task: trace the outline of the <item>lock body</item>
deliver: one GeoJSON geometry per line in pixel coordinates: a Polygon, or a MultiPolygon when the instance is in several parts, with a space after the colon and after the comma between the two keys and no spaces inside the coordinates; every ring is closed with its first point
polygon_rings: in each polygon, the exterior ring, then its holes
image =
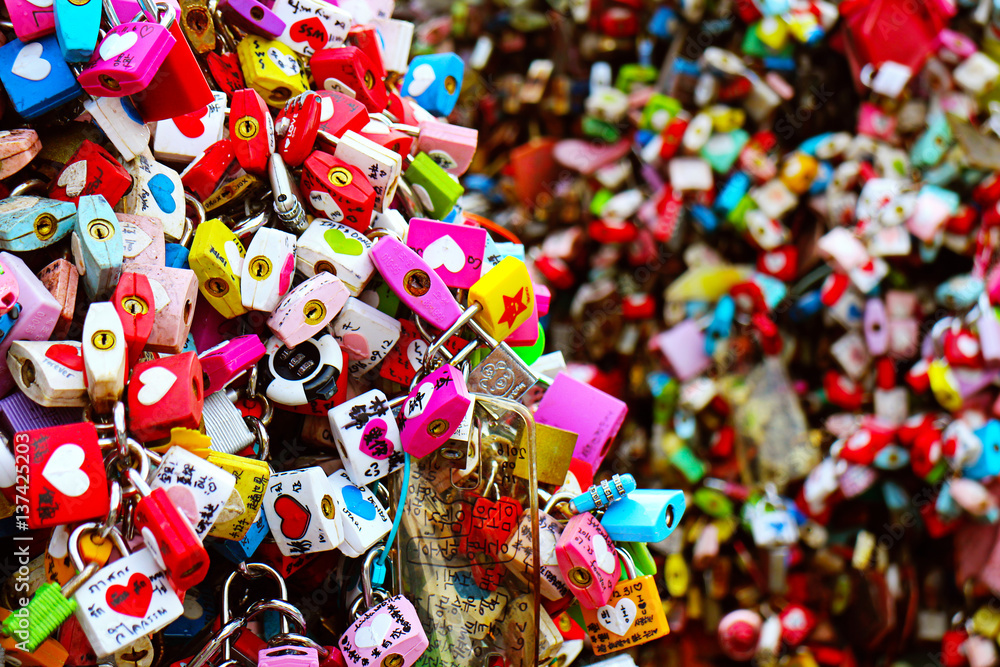
{"type": "Polygon", "coordinates": [[[338,644],[348,667],[360,667],[378,662],[407,667],[415,663],[428,647],[428,641],[413,605],[404,596],[394,596],[371,608],[354,621],[341,638],[338,644]]]}
{"type": "Polygon", "coordinates": [[[354,483],[360,486],[368,484],[387,475],[402,466],[403,455],[397,423],[389,408],[386,396],[379,390],[373,389],[330,409],[329,414],[331,432],[348,474],[354,483]]]}
{"type": "MultiPolygon", "coordinates": [[[[317,217],[297,240],[295,254],[297,271],[307,277],[323,272],[331,273],[340,279],[352,297],[357,297],[374,274],[374,266],[369,255],[372,243],[364,234],[344,224],[317,217]]],[[[303,187],[303,193],[309,192],[303,187]]]]}
{"type": "Polygon", "coordinates": [[[135,526],[142,535],[144,542],[177,591],[185,591],[201,582],[208,572],[209,559],[206,551],[194,529],[164,489],[156,488],[136,502],[134,513],[135,526]]]}
{"type": "Polygon", "coordinates": [[[399,413],[401,446],[404,451],[417,457],[423,457],[435,451],[448,441],[459,427],[472,402],[462,372],[453,366],[446,364],[431,373],[412,390],[402,405],[399,413]]]}
{"type": "Polygon", "coordinates": [[[580,602],[583,608],[595,609],[606,605],[612,596],[616,583],[621,573],[621,566],[613,542],[598,520],[588,512],[573,516],[566,525],[556,545],[556,554],[560,569],[567,585],[580,602]]]}
{"type": "Polygon", "coordinates": [[[343,540],[343,530],[327,477],[320,468],[313,467],[271,474],[264,501],[264,509],[271,532],[282,554],[286,556],[295,556],[329,550],[337,548],[343,540]]]}
{"type": "Polygon", "coordinates": [[[173,356],[141,362],[134,367],[128,387],[129,429],[139,441],[148,442],[168,438],[172,428],[185,428],[197,430],[201,422],[204,397],[203,379],[201,365],[195,352],[184,352],[173,356]]]}

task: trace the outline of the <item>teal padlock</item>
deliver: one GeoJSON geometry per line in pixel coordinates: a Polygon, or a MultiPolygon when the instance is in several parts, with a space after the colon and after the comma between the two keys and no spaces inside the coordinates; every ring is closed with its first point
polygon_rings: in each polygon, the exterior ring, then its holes
{"type": "Polygon", "coordinates": [[[736,129],[730,132],[715,132],[700,150],[700,154],[711,166],[716,173],[723,174],[728,173],[738,158],[743,148],[749,141],[749,135],[745,130],[736,129]]]}
{"type": "Polygon", "coordinates": [[[53,5],[56,35],[64,60],[70,63],[84,63],[90,59],[97,46],[102,16],[102,0],[54,0],[53,5]]]}
{"type": "Polygon", "coordinates": [[[441,220],[448,215],[464,192],[464,188],[425,153],[421,152],[415,157],[403,177],[412,190],[415,197],[420,203],[428,217],[441,220]]]}
{"type": "Polygon", "coordinates": [[[124,252],[122,236],[116,214],[102,195],[81,196],[79,201],[76,227],[73,233],[71,246],[76,265],[88,295],[93,301],[111,294],[120,279],[124,252]]]}
{"type": "Polygon", "coordinates": [[[31,196],[12,196],[0,202],[0,249],[12,252],[22,252],[35,250],[55,244],[65,238],[74,227],[77,220],[77,206],[70,202],[31,196]]]}
{"type": "Polygon", "coordinates": [[[678,526],[686,508],[685,496],[682,490],[637,489],[609,505],[601,520],[601,524],[614,541],[655,543],[667,538],[678,526]]]}
{"type": "Polygon", "coordinates": [[[911,150],[910,156],[912,167],[922,169],[937,165],[943,158],[945,154],[954,142],[954,136],[944,114],[934,114],[927,117],[927,129],[918,137],[911,150]]]}

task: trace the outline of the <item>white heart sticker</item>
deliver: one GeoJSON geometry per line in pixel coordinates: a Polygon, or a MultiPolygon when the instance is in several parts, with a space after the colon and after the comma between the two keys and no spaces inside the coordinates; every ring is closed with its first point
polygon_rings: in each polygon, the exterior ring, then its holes
{"type": "Polygon", "coordinates": [[[418,338],[410,342],[406,352],[408,361],[413,369],[416,370],[420,368],[423,362],[423,358],[426,351],[426,343],[422,340],[418,338]]]}
{"type": "Polygon", "coordinates": [[[142,527],[141,532],[144,545],[148,548],[154,559],[161,568],[166,569],[167,567],[163,559],[159,544],[151,530],[147,527],[142,527]]]}
{"type": "Polygon", "coordinates": [[[422,206],[428,211],[432,211],[434,208],[433,202],[428,192],[424,186],[417,184],[411,184],[411,188],[422,206]]]}
{"type": "Polygon", "coordinates": [[[309,197],[310,202],[315,209],[323,213],[326,217],[334,222],[340,222],[345,218],[341,208],[331,195],[325,192],[315,190],[310,192],[309,197]]]}
{"type": "Polygon", "coordinates": [[[27,0],[33,5],[40,8],[50,8],[53,4],[53,0],[27,0]]]}
{"type": "Polygon", "coordinates": [[[150,286],[153,293],[156,313],[162,311],[171,301],[168,293],[161,283],[151,277],[149,277],[150,286]]]}
{"type": "Polygon", "coordinates": [[[387,635],[393,624],[393,620],[389,614],[383,613],[375,616],[369,624],[360,628],[356,633],[354,638],[354,642],[357,647],[364,648],[370,648],[380,645],[387,635]]]}
{"type": "Polygon", "coordinates": [[[431,64],[423,63],[414,68],[409,86],[408,86],[406,94],[412,97],[417,97],[424,93],[436,79],[436,74],[431,64]]]}
{"type": "Polygon", "coordinates": [[[90,486],[90,481],[88,475],[80,469],[85,459],[85,453],[79,445],[71,443],[62,445],[51,455],[43,469],[42,476],[58,491],[67,497],[78,497],[87,492],[90,486]]]}
{"type": "Polygon", "coordinates": [[[99,54],[102,60],[108,61],[113,59],[132,48],[138,42],[138,35],[136,32],[120,33],[112,33],[108,34],[102,42],[99,48],[99,54]]]}
{"type": "Polygon", "coordinates": [[[956,345],[959,351],[964,355],[971,358],[976,356],[979,352],[979,342],[973,336],[966,336],[958,336],[956,340],[956,345]]]}
{"type": "Polygon", "coordinates": [[[613,574],[617,561],[617,553],[609,548],[606,541],[602,535],[594,535],[592,538],[592,547],[594,554],[596,565],[607,574],[613,574]]]}
{"type": "Polygon", "coordinates": [[[405,417],[409,419],[418,416],[424,412],[433,393],[433,383],[429,382],[424,382],[418,388],[416,394],[407,400],[404,410],[405,417]]]}
{"type": "Polygon", "coordinates": [[[18,53],[11,68],[12,73],[22,78],[32,81],[40,81],[46,78],[51,70],[51,64],[42,57],[43,47],[39,42],[31,42],[23,47],[18,53]]]}
{"type": "Polygon", "coordinates": [[[67,196],[74,197],[79,196],[83,191],[86,185],[87,171],[87,160],[79,160],[66,167],[60,175],[57,181],[58,186],[65,187],[67,196]]]}
{"type": "Polygon", "coordinates": [[[55,559],[60,559],[68,556],[68,541],[70,536],[70,532],[65,525],[61,524],[53,530],[47,549],[48,555],[55,559]]]}
{"type": "Polygon", "coordinates": [[[786,266],[787,258],[783,253],[777,252],[772,253],[768,253],[764,255],[764,264],[768,271],[775,273],[781,271],[786,266]]]}
{"type": "Polygon", "coordinates": [[[632,626],[636,618],[637,606],[630,598],[621,598],[615,606],[606,605],[598,609],[597,615],[599,623],[607,630],[619,636],[624,636],[632,626]]]}
{"type": "Polygon", "coordinates": [[[333,99],[328,97],[321,97],[320,104],[320,122],[322,123],[328,121],[333,117],[335,108],[333,99]]]}
{"type": "Polygon", "coordinates": [[[152,242],[152,238],[147,234],[138,226],[128,222],[123,222],[121,232],[122,232],[123,250],[124,257],[130,259],[134,258],[148,247],[152,242]]]}
{"type": "Polygon", "coordinates": [[[456,273],[464,267],[466,262],[465,253],[459,245],[451,236],[446,234],[434,240],[424,249],[423,258],[432,269],[436,269],[442,266],[452,273],[456,273]]]}
{"type": "Polygon", "coordinates": [[[328,91],[337,92],[352,98],[356,98],[356,91],[342,81],[334,77],[329,77],[323,83],[323,88],[328,91]]]}
{"type": "Polygon", "coordinates": [[[139,390],[136,397],[141,404],[149,406],[158,402],[168,393],[178,378],[174,373],[160,366],[154,366],[143,371],[138,378],[142,386],[139,390]]]}

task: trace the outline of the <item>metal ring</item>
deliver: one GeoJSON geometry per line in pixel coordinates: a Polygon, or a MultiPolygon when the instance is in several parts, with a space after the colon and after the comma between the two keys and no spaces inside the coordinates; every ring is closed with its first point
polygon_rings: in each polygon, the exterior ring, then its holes
{"type": "Polygon", "coordinates": [[[37,192],[41,193],[45,192],[47,187],[44,181],[40,179],[30,179],[21,183],[13,188],[10,193],[10,196],[18,196],[25,195],[31,192],[37,192]]]}
{"type": "Polygon", "coordinates": [[[113,424],[115,432],[115,438],[118,456],[125,459],[128,455],[128,437],[126,425],[126,411],[124,401],[118,400],[115,404],[113,410],[113,424]]]}
{"type": "Polygon", "coordinates": [[[244,416],[245,423],[254,431],[256,440],[260,443],[260,450],[258,454],[258,459],[263,462],[269,457],[270,451],[270,438],[268,433],[263,424],[261,419],[253,416],[244,416]]]}

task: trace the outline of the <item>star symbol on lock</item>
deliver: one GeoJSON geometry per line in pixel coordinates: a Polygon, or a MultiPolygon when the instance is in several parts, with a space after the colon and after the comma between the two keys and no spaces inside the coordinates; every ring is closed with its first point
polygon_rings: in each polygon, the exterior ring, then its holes
{"type": "Polygon", "coordinates": [[[504,310],[504,315],[498,320],[499,324],[506,324],[512,327],[518,316],[527,309],[527,305],[523,303],[524,293],[523,286],[512,298],[503,294],[504,310]]]}

